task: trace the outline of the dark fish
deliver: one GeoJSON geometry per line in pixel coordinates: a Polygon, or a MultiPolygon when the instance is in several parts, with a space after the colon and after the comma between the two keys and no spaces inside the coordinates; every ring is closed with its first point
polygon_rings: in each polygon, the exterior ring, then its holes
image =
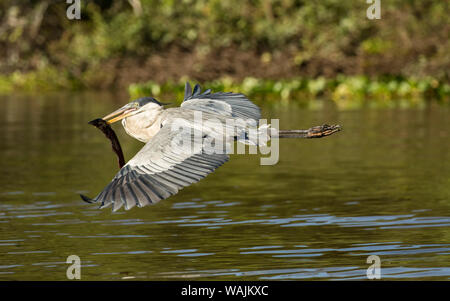
{"type": "Polygon", "coordinates": [[[118,158],[119,168],[121,168],[125,165],[125,161],[121,146],[117,137],[115,133],[109,124],[104,120],[100,118],[91,121],[88,123],[96,127],[102,131],[107,138],[111,141],[111,145],[113,150],[116,154],[118,158]]]}
{"type": "MultiPolygon", "coordinates": [[[[101,130],[104,134],[111,142],[112,149],[116,154],[118,158],[119,169],[120,168],[122,168],[125,164],[125,160],[120,143],[114,131],[108,123],[104,120],[100,118],[91,121],[88,123],[96,127],[101,130]]],[[[84,202],[93,203],[93,201],[88,197],[80,194],[80,195],[84,202]]]]}

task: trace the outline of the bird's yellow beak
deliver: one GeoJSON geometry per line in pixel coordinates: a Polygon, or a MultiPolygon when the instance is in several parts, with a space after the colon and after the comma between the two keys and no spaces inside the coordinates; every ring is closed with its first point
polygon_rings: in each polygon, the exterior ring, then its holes
{"type": "Polygon", "coordinates": [[[111,124],[123,119],[129,116],[133,115],[137,108],[128,106],[125,106],[121,108],[102,118],[104,120],[109,124],[111,124]]]}

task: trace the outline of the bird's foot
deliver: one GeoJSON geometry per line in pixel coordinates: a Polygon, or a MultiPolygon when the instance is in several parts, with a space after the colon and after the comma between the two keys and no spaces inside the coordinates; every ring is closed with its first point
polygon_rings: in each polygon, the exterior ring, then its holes
{"type": "Polygon", "coordinates": [[[325,125],[317,126],[313,127],[309,129],[307,134],[307,138],[319,138],[331,135],[341,130],[343,128],[339,125],[331,125],[323,124],[325,125]]]}

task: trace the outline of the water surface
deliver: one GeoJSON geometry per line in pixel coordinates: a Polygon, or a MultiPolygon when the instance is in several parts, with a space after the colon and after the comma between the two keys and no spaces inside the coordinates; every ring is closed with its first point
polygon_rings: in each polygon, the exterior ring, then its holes
{"type": "MultiPolygon", "coordinates": [[[[311,110],[296,104],[266,104],[262,106],[264,118],[279,118],[282,129],[306,128],[324,123],[340,123],[345,131],[324,139],[281,141],[280,162],[273,166],[259,166],[260,155],[233,155],[231,160],[207,178],[154,206],[113,213],[82,202],[79,193],[95,196],[112,178],[117,171],[117,162],[105,137],[87,122],[112,111],[127,101],[127,97],[108,94],[82,94],[0,96],[0,280],[66,280],[67,256],[74,254],[82,259],[82,280],[116,280],[120,279],[165,280],[195,279],[200,280],[279,280],[366,279],[367,256],[378,255],[381,259],[382,279],[430,280],[450,278],[450,108],[431,104],[423,108],[401,109],[367,109],[340,111],[330,102],[322,101],[311,110]]],[[[143,145],[125,135],[120,126],[115,126],[127,160],[143,145]]]]}

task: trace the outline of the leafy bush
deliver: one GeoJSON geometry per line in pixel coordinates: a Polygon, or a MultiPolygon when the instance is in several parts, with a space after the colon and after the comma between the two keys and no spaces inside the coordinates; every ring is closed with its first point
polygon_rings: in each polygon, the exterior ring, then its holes
{"type": "MultiPolygon", "coordinates": [[[[432,77],[448,83],[450,66],[450,41],[447,36],[450,28],[449,2],[440,0],[404,1],[399,0],[383,1],[381,20],[367,20],[366,15],[367,4],[363,1],[324,0],[320,1],[280,0],[225,1],[217,0],[170,0],[88,1],[82,0],[82,19],[71,21],[66,18],[66,1],[34,0],[26,1],[2,0],[0,7],[0,73],[9,74],[18,71],[57,70],[69,79],[76,79],[76,86],[94,86],[106,76],[119,77],[118,71],[107,70],[108,75],[100,74],[105,63],[132,58],[138,62],[157,54],[164,55],[171,48],[180,49],[181,53],[192,53],[201,58],[215,52],[230,48],[260,56],[263,63],[271,65],[271,59],[281,53],[286,55],[282,68],[293,70],[287,77],[307,76],[319,78],[306,84],[312,94],[320,93],[324,88],[324,80],[342,74],[353,76],[362,74],[374,76],[432,77]]],[[[222,56],[217,64],[226,74],[226,64],[233,64],[233,58],[222,56]]],[[[368,83],[357,80],[345,83],[358,91],[368,83]]],[[[277,87],[284,96],[304,82],[291,83],[293,87],[277,87]]],[[[408,87],[403,84],[401,93],[410,94],[408,87]]],[[[155,72],[165,73],[165,66],[160,66],[155,72]]],[[[387,91],[394,89],[395,83],[387,86],[387,91]]],[[[242,87],[253,86],[251,79],[242,87]]],[[[373,86],[372,91],[382,89],[373,86]]],[[[345,85],[338,90],[346,91],[345,85]]],[[[212,58],[209,64],[217,63],[212,58]]],[[[208,66],[198,66],[206,70],[208,66]]],[[[113,86],[114,79],[108,81],[113,86]]],[[[416,89],[427,89],[421,86],[416,89]]]]}

